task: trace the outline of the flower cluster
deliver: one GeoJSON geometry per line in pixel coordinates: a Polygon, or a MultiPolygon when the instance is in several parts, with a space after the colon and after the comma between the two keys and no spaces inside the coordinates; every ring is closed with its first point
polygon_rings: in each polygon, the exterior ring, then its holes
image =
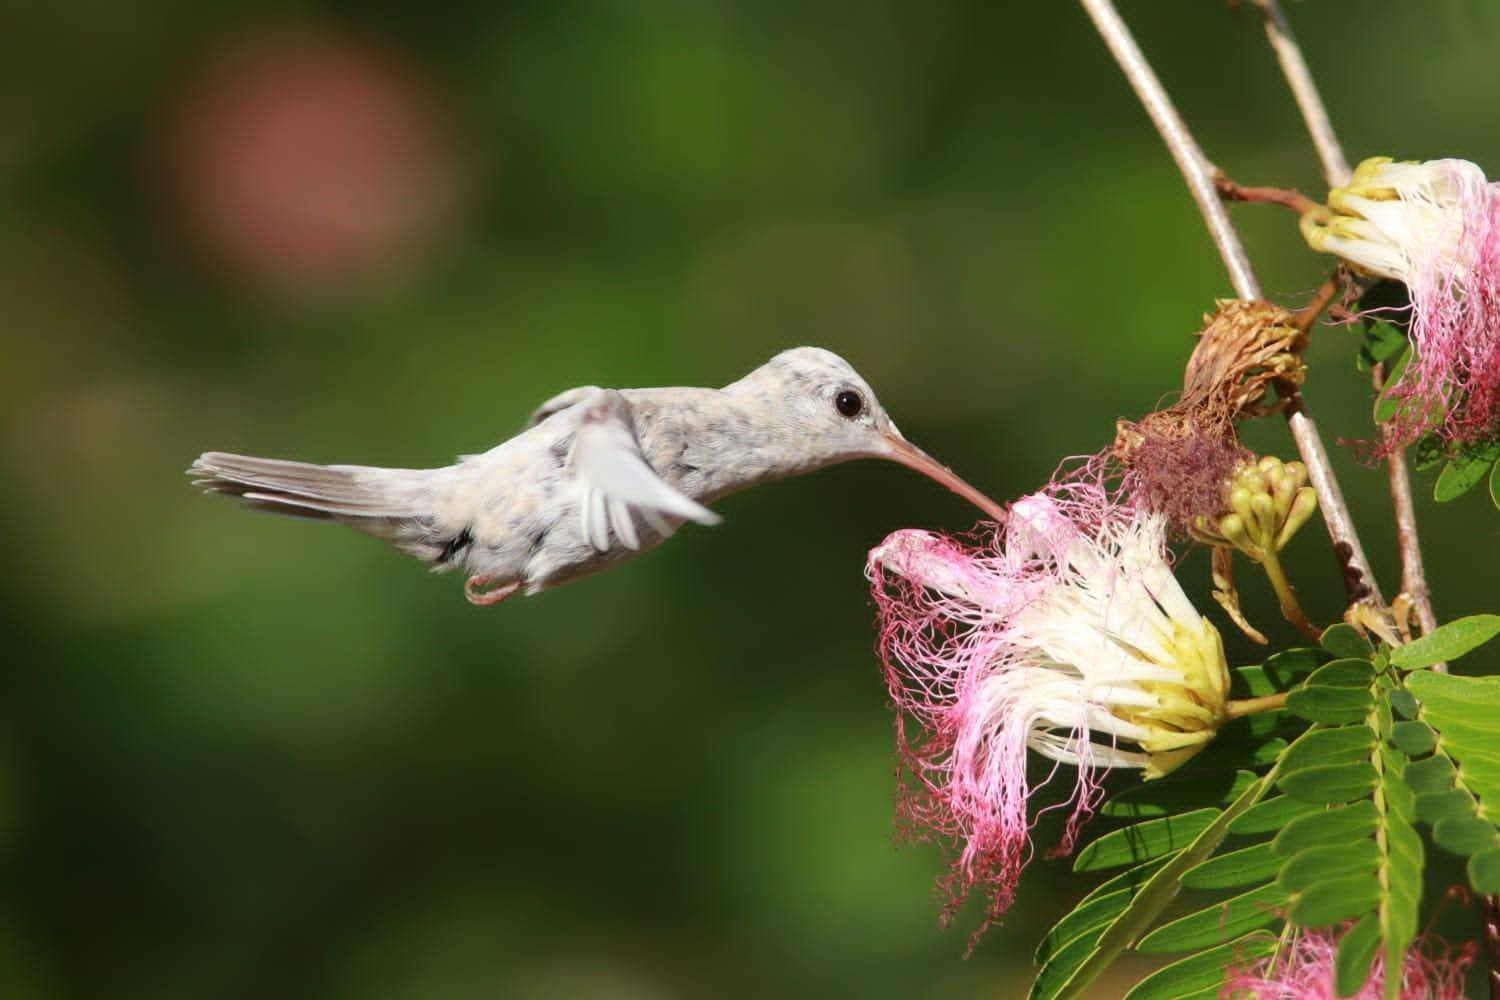
{"type": "Polygon", "coordinates": [[[1284,463],[1273,456],[1266,456],[1254,463],[1247,463],[1238,468],[1228,481],[1227,498],[1228,513],[1214,521],[1202,516],[1195,520],[1193,536],[1208,544],[1234,547],[1254,561],[1261,562],[1271,553],[1281,549],[1316,509],[1316,495],[1307,482],[1306,468],[1299,462],[1284,463]]]}
{"type": "Polygon", "coordinates": [[[1030,849],[1028,749],[1077,769],[1061,851],[1070,851],[1079,824],[1097,804],[1101,771],[1114,766],[1140,769],[1149,777],[1167,773],[1203,747],[1223,720],[1229,679],[1219,633],[1190,603],[1167,565],[1165,519],[1112,504],[1097,487],[1073,487],[1016,501],[1006,526],[984,545],[970,546],[925,531],[897,531],[872,552],[867,566],[880,616],[880,643],[897,720],[902,763],[909,776],[900,807],[918,832],[955,843],[959,850],[945,885],[951,897],[948,916],[975,886],[989,896],[986,925],[1006,911],[1030,849]]]}
{"type": "Polygon", "coordinates": [[[1340,256],[1359,272],[1405,283],[1411,302],[1409,329],[1413,357],[1387,393],[1401,405],[1389,428],[1390,444],[1401,447],[1432,431],[1446,441],[1464,443],[1487,439],[1500,430],[1500,185],[1489,183],[1480,167],[1467,161],[1452,159],[1400,164],[1383,157],[1361,162],[1349,184],[1330,193],[1328,205],[1305,213],[1301,221],[1304,235],[1312,249],[1340,256]]]}

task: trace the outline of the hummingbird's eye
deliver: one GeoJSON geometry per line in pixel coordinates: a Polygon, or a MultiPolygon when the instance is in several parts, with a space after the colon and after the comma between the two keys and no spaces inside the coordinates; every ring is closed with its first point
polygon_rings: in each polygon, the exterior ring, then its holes
{"type": "Polygon", "coordinates": [[[838,392],[835,398],[835,406],[839,413],[847,418],[855,418],[861,413],[864,407],[864,400],[858,392],[850,389],[845,389],[838,392]]]}

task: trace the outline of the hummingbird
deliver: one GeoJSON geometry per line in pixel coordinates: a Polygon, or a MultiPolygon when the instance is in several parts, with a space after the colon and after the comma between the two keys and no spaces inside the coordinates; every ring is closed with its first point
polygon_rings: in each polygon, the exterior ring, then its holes
{"type": "Polygon", "coordinates": [[[661,544],[687,521],[712,526],[722,518],[704,505],[747,488],[862,457],[900,462],[951,489],[999,522],[1007,516],[1002,507],[904,438],[865,382],[845,360],[822,348],[788,349],[724,388],[671,387],[612,390],[588,385],[565,391],[539,406],[519,433],[481,454],[462,456],[452,465],[427,469],[315,464],[218,452],[202,453],[187,471],[207,493],[234,496],[251,509],[344,524],[388,542],[439,572],[464,569],[466,598],[475,605],[492,605],[520,591],[531,595],[601,570],[661,544]]]}

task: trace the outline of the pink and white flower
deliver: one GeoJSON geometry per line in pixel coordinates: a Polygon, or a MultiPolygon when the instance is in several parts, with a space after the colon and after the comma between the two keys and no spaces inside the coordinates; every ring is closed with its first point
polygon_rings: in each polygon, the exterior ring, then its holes
{"type": "Polygon", "coordinates": [[[1330,193],[1327,211],[1310,211],[1301,220],[1304,235],[1312,249],[1337,255],[1363,273],[1400,281],[1407,286],[1412,305],[1409,329],[1413,355],[1403,374],[1387,392],[1405,404],[1393,422],[1394,442],[1403,445],[1432,430],[1448,441],[1467,442],[1491,437],[1500,426],[1500,184],[1489,183],[1479,166],[1457,158],[1405,164],[1381,157],[1361,162],[1349,184],[1330,193]]]}
{"type": "Polygon", "coordinates": [[[1113,505],[1094,487],[1072,487],[1066,492],[1027,497],[1015,503],[1004,531],[979,548],[924,531],[897,531],[871,552],[867,570],[879,609],[882,650],[907,781],[900,808],[916,834],[954,843],[959,850],[944,885],[950,897],[945,920],[976,885],[989,895],[986,925],[1008,909],[1022,868],[1031,854],[1027,749],[1075,770],[1069,817],[1059,852],[1070,851],[1079,825],[1098,803],[1101,773],[1111,767],[1139,768],[1149,777],[1167,772],[1203,747],[1222,722],[1229,679],[1219,633],[1188,601],[1167,563],[1164,518],[1113,505]]]}
{"type": "MultiPolygon", "coordinates": [[[[1301,933],[1293,945],[1279,958],[1269,958],[1248,967],[1229,969],[1221,996],[1235,1000],[1334,1000],[1340,996],[1335,989],[1335,959],[1339,936],[1329,931],[1309,931],[1301,933]]],[[[1463,1000],[1465,979],[1473,954],[1463,950],[1453,953],[1435,941],[1419,941],[1407,950],[1401,972],[1401,1000],[1463,1000]]],[[[1383,955],[1377,954],[1368,978],[1350,1000],[1380,1000],[1384,995],[1385,968],[1383,955]]]]}

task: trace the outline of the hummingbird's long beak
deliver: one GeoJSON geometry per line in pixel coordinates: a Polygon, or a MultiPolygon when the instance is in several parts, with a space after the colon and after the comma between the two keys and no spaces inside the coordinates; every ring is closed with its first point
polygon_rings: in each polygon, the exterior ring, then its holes
{"type": "Polygon", "coordinates": [[[884,439],[887,446],[886,456],[934,480],[970,502],[990,517],[1003,525],[1006,521],[1009,513],[1003,507],[906,439],[892,426],[884,439]]]}

